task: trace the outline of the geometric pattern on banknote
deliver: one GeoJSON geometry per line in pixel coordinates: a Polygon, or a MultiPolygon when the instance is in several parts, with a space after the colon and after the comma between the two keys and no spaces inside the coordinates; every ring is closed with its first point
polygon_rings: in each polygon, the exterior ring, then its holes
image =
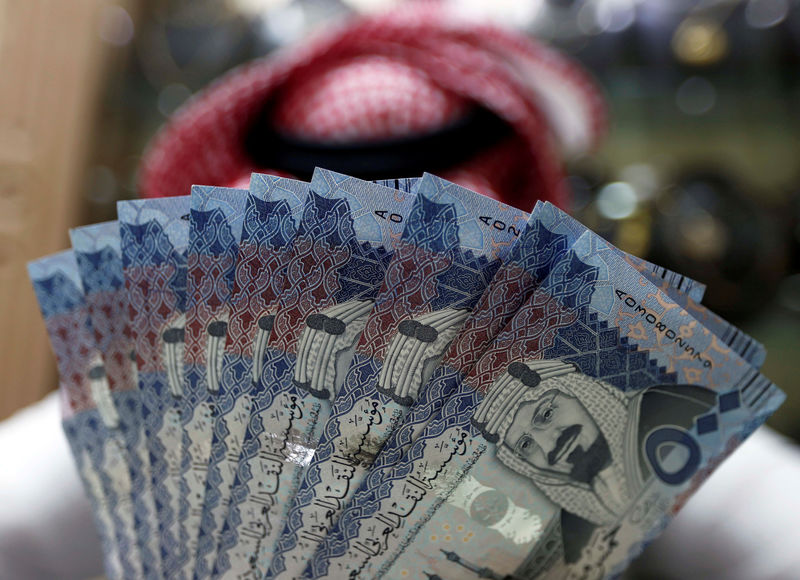
{"type": "MultiPolygon", "coordinates": [[[[126,274],[131,282],[129,293],[131,310],[142,304],[131,319],[133,332],[136,339],[136,350],[139,372],[177,372],[182,375],[182,369],[172,369],[180,356],[166,358],[165,348],[183,348],[182,323],[183,312],[178,306],[184,302],[184,297],[175,295],[166,285],[177,279],[185,280],[186,268],[185,261],[181,264],[165,264],[149,267],[131,268],[126,274]],[[173,328],[180,329],[180,334],[167,332],[173,328]]],[[[176,395],[180,395],[182,389],[177,389],[176,395]]]]}
{"type": "Polygon", "coordinates": [[[119,253],[109,246],[105,246],[94,252],[75,252],[77,262],[82,275],[82,283],[86,295],[104,291],[113,291],[124,287],[124,282],[119,253]]]}
{"type": "Polygon", "coordinates": [[[248,198],[243,225],[241,240],[260,245],[265,245],[269,247],[282,247],[291,243],[296,233],[296,224],[292,217],[291,207],[285,199],[281,199],[273,201],[262,199],[251,194],[248,198]]]}
{"type": "Polygon", "coordinates": [[[163,371],[164,366],[162,358],[163,332],[172,321],[184,310],[186,299],[186,255],[176,251],[159,223],[154,220],[142,225],[120,223],[120,231],[124,248],[123,257],[127,278],[129,278],[128,290],[133,331],[136,337],[137,355],[141,364],[139,370],[144,372],[163,371]]]}
{"type": "MultiPolygon", "coordinates": [[[[539,317],[541,308],[559,309],[559,302],[573,311],[579,307],[589,304],[598,274],[597,268],[586,264],[577,258],[574,251],[569,251],[553,268],[548,279],[552,281],[547,292],[535,291],[528,301],[512,319],[510,329],[501,332],[498,336],[496,342],[480,360],[473,372],[475,384],[485,385],[490,383],[488,376],[494,376],[511,358],[515,360],[525,355],[526,343],[520,341],[504,340],[505,337],[511,337],[518,333],[523,333],[529,328],[552,333],[555,329],[548,330],[542,327],[549,319],[539,317]]],[[[591,340],[584,335],[577,335],[585,340],[587,347],[591,347],[591,340]]],[[[574,355],[575,351],[566,351],[561,356],[574,355]]]]}
{"type": "Polygon", "coordinates": [[[276,318],[270,341],[272,347],[285,353],[294,349],[304,325],[302,321],[307,314],[308,307],[304,302],[309,301],[324,308],[331,303],[338,303],[333,298],[341,290],[339,272],[351,259],[351,243],[357,243],[348,204],[344,199],[324,199],[310,191],[302,220],[295,239],[292,257],[287,268],[287,285],[281,297],[281,309],[276,318]]]}
{"type": "Polygon", "coordinates": [[[94,349],[93,341],[86,327],[85,311],[81,312],[83,304],[83,296],[79,288],[66,276],[59,271],[47,278],[33,281],[33,287],[41,308],[52,347],[58,358],[60,386],[63,392],[62,400],[68,405],[63,410],[66,416],[95,407],[90,391],[86,386],[86,375],[90,355],[94,349]]]}
{"type": "Polygon", "coordinates": [[[289,204],[285,200],[265,201],[251,195],[248,200],[239,249],[234,296],[235,303],[232,307],[232,313],[229,325],[226,352],[251,355],[256,319],[270,308],[274,308],[283,289],[285,280],[284,267],[289,257],[295,234],[295,225],[289,204]]]}
{"type": "Polygon", "coordinates": [[[565,305],[575,309],[588,304],[591,300],[598,274],[597,269],[581,261],[574,251],[569,251],[564,259],[554,264],[548,278],[548,290],[550,295],[565,305]]]}
{"type": "Polygon", "coordinates": [[[468,373],[495,337],[549,271],[552,263],[568,249],[568,236],[548,230],[539,220],[531,220],[521,234],[507,258],[492,280],[487,290],[482,295],[473,313],[467,320],[443,359],[441,364],[450,366],[464,374],[468,373]]]}
{"type": "Polygon", "coordinates": [[[400,241],[396,244],[394,257],[388,268],[372,314],[365,328],[357,351],[368,357],[382,359],[390,338],[394,342],[397,329],[403,320],[412,320],[420,316],[446,307],[452,309],[471,309],[499,267],[498,259],[491,262],[483,255],[476,256],[471,250],[464,251],[459,248],[459,230],[456,210],[453,204],[432,202],[420,194],[414,202],[400,241]]]}
{"type": "MultiPolygon", "coordinates": [[[[191,210],[191,222],[194,229],[192,242],[187,253],[187,287],[191,288],[191,295],[187,296],[187,317],[185,362],[188,368],[193,365],[204,365],[207,351],[206,342],[212,340],[212,336],[205,337],[206,327],[212,320],[220,315],[220,309],[228,303],[234,283],[235,265],[238,252],[238,240],[234,239],[230,226],[222,210],[215,208],[209,211],[191,210]]],[[[205,380],[205,373],[198,380],[205,380]]],[[[224,332],[221,340],[224,347],[224,332]]],[[[195,405],[196,400],[189,403],[195,405]]]]}
{"type": "Polygon", "coordinates": [[[268,311],[274,312],[285,281],[285,266],[290,256],[296,225],[287,200],[267,201],[249,194],[246,208],[239,248],[223,370],[222,386],[217,402],[219,416],[215,423],[207,477],[206,493],[200,531],[198,535],[197,573],[210,572],[204,556],[215,550],[218,531],[214,517],[215,509],[227,496],[231,484],[223,486],[222,465],[233,451],[225,444],[231,433],[227,421],[234,421],[243,426],[249,417],[228,417],[238,399],[252,387],[251,368],[257,320],[268,311]]]}
{"type": "Polygon", "coordinates": [[[82,330],[85,326],[85,320],[73,313],[62,313],[57,315],[50,316],[45,322],[53,349],[59,356],[59,365],[60,388],[64,389],[70,412],[75,413],[96,407],[91,392],[86,385],[86,373],[88,369],[88,357],[94,348],[89,339],[89,333],[82,330]]]}
{"type": "Polygon", "coordinates": [[[151,365],[160,359],[160,336],[152,335],[177,313],[184,311],[186,299],[186,254],[175,250],[159,222],[153,220],[140,225],[120,222],[120,231],[123,248],[123,265],[126,277],[131,278],[128,290],[132,311],[132,318],[137,324],[134,330],[137,342],[145,338],[145,344],[153,347],[145,358],[145,365],[151,365]],[[142,332],[148,333],[143,338],[142,332]]]}
{"type": "Polygon", "coordinates": [[[62,272],[57,272],[46,278],[33,280],[33,286],[43,317],[46,319],[54,315],[65,313],[84,306],[84,295],[82,289],[77,286],[62,272]]]}
{"type": "Polygon", "coordinates": [[[74,251],[80,272],[97,347],[103,354],[103,361],[112,392],[123,389],[138,389],[138,385],[134,384],[135,364],[131,331],[128,315],[128,297],[125,287],[120,253],[107,245],[95,252],[74,251]]]}
{"type": "Polygon", "coordinates": [[[430,304],[439,294],[437,279],[450,268],[452,249],[448,253],[431,251],[423,247],[418,247],[404,240],[395,244],[395,252],[373,310],[363,331],[357,350],[367,358],[377,357],[382,358],[389,343],[389,338],[397,332],[398,325],[411,314],[431,312],[430,304]]]}
{"type": "Polygon", "coordinates": [[[447,203],[437,203],[430,200],[423,194],[416,197],[403,230],[402,240],[417,247],[425,249],[431,252],[440,253],[448,252],[457,247],[459,243],[458,215],[454,205],[447,203]]]}
{"type": "MultiPolygon", "coordinates": [[[[120,221],[120,233],[122,246],[126,249],[123,253],[123,268],[126,269],[131,267],[149,265],[158,265],[174,260],[173,253],[176,251],[159,221],[155,220],[150,220],[142,224],[134,224],[120,221]]],[[[185,281],[175,280],[173,288],[178,295],[182,293],[177,291],[181,287],[185,289],[185,281]]]]}
{"type": "Polygon", "coordinates": [[[551,266],[560,258],[561,254],[567,250],[570,241],[567,235],[550,230],[538,218],[529,221],[512,249],[510,254],[504,263],[517,265],[528,272],[534,280],[541,281],[549,272],[551,266]]]}
{"type": "Polygon", "coordinates": [[[303,219],[299,227],[287,273],[287,285],[281,297],[281,309],[276,318],[270,342],[271,348],[286,352],[293,352],[304,328],[305,317],[310,314],[309,305],[313,304],[315,311],[356,298],[372,298],[377,291],[377,286],[384,276],[391,254],[383,246],[373,247],[369,242],[359,243],[353,227],[353,219],[347,199],[324,198],[311,191],[305,207],[303,219]]]}
{"type": "Polygon", "coordinates": [[[196,260],[199,256],[216,259],[219,263],[213,271],[204,271],[204,263],[193,262],[189,273],[192,277],[194,291],[192,297],[186,297],[192,302],[186,307],[195,307],[200,304],[207,304],[212,309],[217,309],[226,303],[233,286],[235,272],[234,268],[238,250],[238,240],[234,238],[232,231],[225,214],[221,209],[215,208],[208,211],[191,210],[191,222],[194,227],[194,233],[192,242],[187,253],[188,259],[196,260]]]}

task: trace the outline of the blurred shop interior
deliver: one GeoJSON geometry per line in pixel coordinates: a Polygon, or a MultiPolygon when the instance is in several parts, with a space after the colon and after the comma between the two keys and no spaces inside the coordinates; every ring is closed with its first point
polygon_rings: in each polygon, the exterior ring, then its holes
{"type": "MultiPolygon", "coordinates": [[[[466,0],[457,3],[462,9],[519,28],[576,58],[598,79],[610,105],[610,126],[602,147],[589,156],[568,160],[574,215],[621,248],[708,284],[705,304],[764,343],[769,353],[763,371],[788,393],[788,400],[770,422],[774,428],[800,441],[800,163],[800,0],[532,0],[527,2],[466,0]]],[[[26,260],[67,247],[67,227],[115,218],[115,201],[137,196],[137,170],[145,146],[165,120],[192,95],[231,68],[299,40],[313,30],[352,13],[391,6],[388,0],[132,0],[128,1],[74,0],[68,3],[0,0],[0,266],[3,337],[0,418],[39,398],[57,385],[54,365],[24,269],[26,260]]]]}

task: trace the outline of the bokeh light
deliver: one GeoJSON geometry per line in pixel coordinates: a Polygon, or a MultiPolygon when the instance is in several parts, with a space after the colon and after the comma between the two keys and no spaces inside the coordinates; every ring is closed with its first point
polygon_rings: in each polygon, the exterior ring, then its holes
{"type": "Polygon", "coordinates": [[[619,220],[626,218],[632,215],[636,209],[638,202],[636,193],[632,186],[625,182],[615,182],[607,185],[600,190],[597,200],[597,209],[600,214],[608,219],[619,220]]]}
{"type": "Polygon", "coordinates": [[[676,93],[676,104],[679,110],[688,115],[702,115],[710,111],[716,105],[717,93],[715,87],[709,81],[702,77],[694,76],[685,80],[679,87],[676,93]]]}

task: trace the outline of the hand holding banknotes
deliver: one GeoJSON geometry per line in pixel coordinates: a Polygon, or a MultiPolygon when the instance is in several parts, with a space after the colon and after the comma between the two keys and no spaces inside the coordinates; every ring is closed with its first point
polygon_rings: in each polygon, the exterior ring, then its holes
{"type": "Polygon", "coordinates": [[[72,230],[72,249],[31,262],[28,269],[59,367],[61,422],[101,542],[105,574],[110,578],[615,578],[658,536],[710,474],[783,402],[783,393],[758,371],[766,354],[761,344],[703,306],[704,284],[622,252],[560,209],[569,200],[554,143],[568,150],[584,150],[603,130],[603,110],[592,84],[571,62],[525,38],[456,18],[439,6],[417,5],[329,30],[301,49],[245,68],[190,103],[159,135],[142,168],[142,199],[118,203],[118,220],[72,230]],[[250,171],[256,166],[309,181],[250,171]],[[392,89],[372,103],[373,85],[392,89]]]}
{"type": "Polygon", "coordinates": [[[109,577],[264,574],[268,577],[458,577],[467,572],[486,577],[603,577],[621,572],[679,509],[713,469],[779,405],[784,395],[758,371],[764,347],[699,304],[703,286],[619,251],[553,205],[539,202],[530,215],[429,174],[406,182],[402,191],[318,168],[310,184],[254,173],[249,191],[195,186],[190,197],[120,202],[118,221],[73,230],[74,249],[30,263],[30,273],[61,369],[64,428],[92,507],[109,577]],[[252,270],[252,254],[283,273],[283,289],[256,300],[241,296],[252,270]],[[222,319],[247,330],[237,349],[210,353],[206,329],[222,319]],[[283,220],[260,221],[263,204],[297,220],[291,240],[283,220]],[[252,347],[261,335],[263,312],[275,312],[265,346],[257,351],[252,347]],[[381,218],[384,210],[402,217],[394,222],[381,218]],[[207,498],[224,509],[206,511],[207,498]],[[251,374],[258,355],[260,375],[251,374]]]}

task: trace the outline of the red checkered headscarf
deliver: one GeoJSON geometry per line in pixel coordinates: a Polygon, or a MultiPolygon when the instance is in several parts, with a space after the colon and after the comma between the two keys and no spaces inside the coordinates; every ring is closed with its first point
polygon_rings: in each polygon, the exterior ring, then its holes
{"type": "Polygon", "coordinates": [[[548,200],[563,208],[569,205],[560,162],[561,153],[580,153],[595,144],[605,129],[605,108],[597,90],[582,70],[561,55],[517,33],[457,17],[446,5],[413,3],[384,14],[352,20],[272,56],[234,70],[187,103],[159,133],[146,153],[139,177],[143,197],[186,194],[192,184],[230,185],[247,183],[250,172],[256,171],[308,178],[315,165],[366,178],[408,177],[429,171],[522,209],[530,209],[536,199],[548,200]]]}

